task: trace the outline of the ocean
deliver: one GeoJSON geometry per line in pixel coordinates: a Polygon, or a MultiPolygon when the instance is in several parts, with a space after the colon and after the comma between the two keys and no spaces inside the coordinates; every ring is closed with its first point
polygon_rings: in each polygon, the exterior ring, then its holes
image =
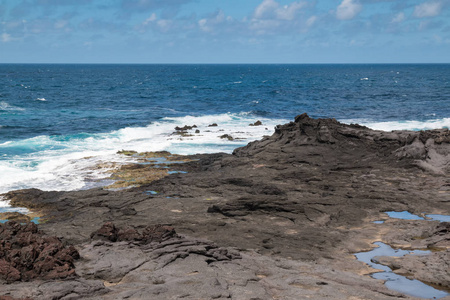
{"type": "Polygon", "coordinates": [[[97,179],[105,177],[105,169],[94,167],[112,161],[122,163],[133,159],[116,153],[120,150],[153,151],[165,150],[179,154],[225,152],[230,153],[236,148],[273,133],[274,126],[292,121],[296,115],[306,112],[312,117],[333,118],[345,123],[357,123],[379,130],[418,130],[450,127],[450,64],[328,65],[158,65],[0,64],[0,193],[22,188],[38,188],[44,190],[78,190],[98,186],[97,179]],[[173,134],[175,126],[195,125],[200,132],[184,137],[173,134]],[[237,139],[230,140],[219,137],[227,133],[237,139]],[[259,120],[263,126],[248,126],[259,120]],[[217,127],[208,127],[215,122],[217,127]]]}

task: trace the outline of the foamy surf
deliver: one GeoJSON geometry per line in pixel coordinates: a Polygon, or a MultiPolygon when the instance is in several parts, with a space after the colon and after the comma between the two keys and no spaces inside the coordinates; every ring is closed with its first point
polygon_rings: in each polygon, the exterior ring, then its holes
{"type": "Polygon", "coordinates": [[[0,213],[10,212],[14,212],[25,213],[23,214],[29,213],[29,210],[27,208],[19,207],[11,207],[10,203],[9,203],[10,201],[5,199],[3,196],[0,196],[0,213]]]}
{"type": "Polygon", "coordinates": [[[8,103],[4,101],[1,101],[0,104],[0,111],[24,111],[25,109],[11,105],[8,103]]]}
{"type": "Polygon", "coordinates": [[[80,134],[69,136],[40,136],[23,140],[6,142],[0,145],[0,152],[5,153],[0,158],[0,193],[18,189],[31,188],[38,188],[42,190],[77,190],[89,188],[98,185],[97,180],[108,176],[107,171],[121,164],[133,161],[133,159],[116,153],[120,150],[134,150],[139,152],[150,151],[168,151],[174,153],[186,155],[200,153],[224,152],[230,153],[236,148],[273,133],[273,128],[278,124],[287,122],[287,120],[280,120],[257,118],[249,114],[233,114],[210,115],[197,117],[189,116],[174,118],[164,118],[145,127],[130,127],[107,133],[95,134],[80,134]],[[174,134],[176,126],[182,127],[186,125],[191,126],[196,125],[196,129],[188,130],[185,135],[174,134]],[[264,124],[260,126],[248,126],[258,120],[264,124]],[[234,139],[220,138],[226,134],[234,139]],[[210,127],[215,122],[218,126],[210,127]],[[19,151],[24,154],[17,155],[19,151]]]}
{"type": "Polygon", "coordinates": [[[432,119],[425,121],[418,121],[414,120],[404,121],[396,121],[376,122],[365,119],[353,119],[339,120],[342,122],[348,124],[357,124],[362,125],[375,130],[391,131],[396,130],[410,130],[414,131],[435,129],[450,128],[450,118],[443,118],[441,119],[432,119]]]}

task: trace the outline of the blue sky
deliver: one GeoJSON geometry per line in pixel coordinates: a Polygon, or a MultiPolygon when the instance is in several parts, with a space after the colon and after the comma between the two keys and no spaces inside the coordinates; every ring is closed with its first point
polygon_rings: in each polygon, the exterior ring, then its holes
{"type": "Polygon", "coordinates": [[[450,0],[304,0],[297,1],[281,0],[45,0],[0,0],[0,63],[410,63],[450,63],[450,0]]]}

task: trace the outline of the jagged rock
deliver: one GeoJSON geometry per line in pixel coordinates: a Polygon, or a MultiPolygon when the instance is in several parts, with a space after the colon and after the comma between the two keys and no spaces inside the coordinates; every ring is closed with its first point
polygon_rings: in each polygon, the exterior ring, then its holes
{"type": "Polygon", "coordinates": [[[73,246],[66,246],[56,237],[48,236],[39,231],[36,224],[32,223],[21,225],[13,221],[10,221],[4,224],[0,224],[0,279],[4,279],[8,283],[21,280],[28,281],[36,278],[45,279],[59,279],[75,275],[74,265],[74,261],[80,257],[77,251],[73,246]]]}
{"type": "Polygon", "coordinates": [[[91,234],[91,239],[95,239],[108,240],[112,242],[113,242],[117,241],[118,233],[119,231],[112,222],[106,222],[100,229],[96,231],[91,234]]]}

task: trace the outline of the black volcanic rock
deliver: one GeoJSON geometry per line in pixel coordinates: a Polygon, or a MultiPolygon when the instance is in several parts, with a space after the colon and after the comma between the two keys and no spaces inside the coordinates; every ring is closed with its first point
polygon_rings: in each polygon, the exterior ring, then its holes
{"type": "MultiPolygon", "coordinates": [[[[371,249],[374,241],[383,241],[394,246],[443,248],[447,244],[448,226],[425,221],[391,220],[384,211],[407,211],[417,214],[450,214],[450,146],[449,129],[418,132],[410,131],[376,131],[356,124],[346,125],[332,119],[313,119],[302,113],[291,123],[277,126],[273,135],[235,150],[232,155],[223,153],[196,155],[179,167],[189,173],[168,176],[141,187],[112,192],[100,189],[66,192],[47,192],[36,190],[13,191],[3,196],[18,204],[41,210],[47,222],[39,227],[49,235],[61,237],[77,246],[82,259],[76,261],[78,280],[70,280],[59,291],[58,297],[75,293],[108,299],[132,298],[137,299],[212,299],[216,298],[269,299],[327,298],[338,299],[360,298],[371,299],[390,299],[403,296],[387,289],[381,282],[363,274],[374,272],[351,254],[371,249]],[[147,191],[159,191],[156,195],[148,195],[147,191]],[[384,220],[384,224],[373,224],[377,220],[384,220]]],[[[52,282],[37,286],[22,282],[1,287],[13,297],[30,297],[54,295],[58,289],[52,282]]],[[[427,278],[436,284],[447,285],[448,277],[439,275],[448,272],[448,254],[441,250],[431,258],[432,266],[417,273],[417,278],[427,278]],[[437,276],[418,276],[429,271],[437,276]]],[[[418,258],[410,258],[404,263],[405,269],[419,262],[418,258]]]]}

